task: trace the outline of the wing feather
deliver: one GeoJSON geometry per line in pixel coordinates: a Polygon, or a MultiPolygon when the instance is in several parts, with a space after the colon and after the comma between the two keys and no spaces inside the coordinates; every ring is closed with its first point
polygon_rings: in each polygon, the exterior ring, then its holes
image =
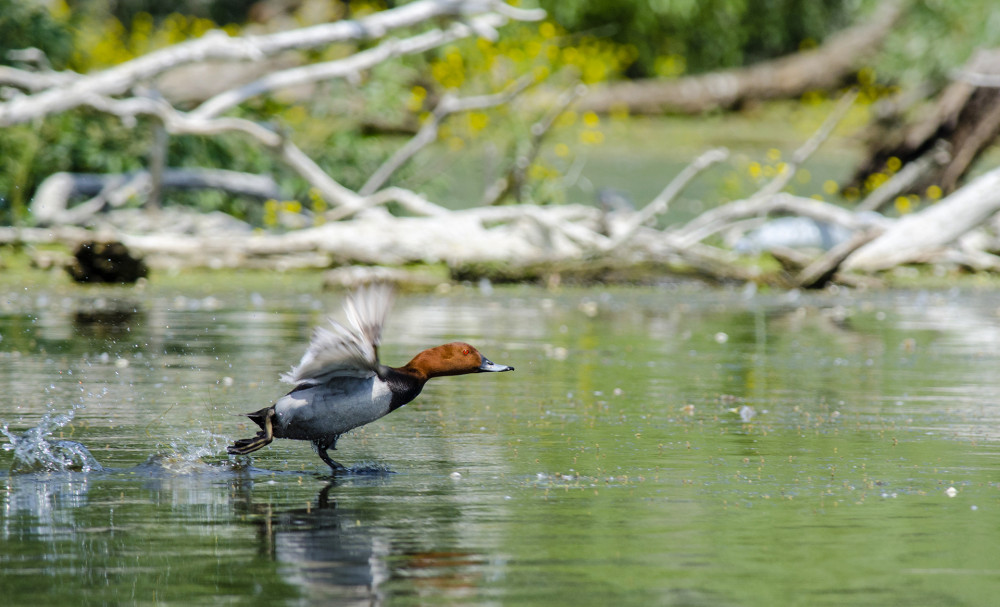
{"type": "Polygon", "coordinates": [[[300,362],[290,372],[281,375],[281,381],[297,385],[314,385],[324,383],[338,377],[368,377],[377,372],[379,364],[377,347],[380,342],[382,330],[393,300],[391,288],[383,283],[360,288],[348,296],[344,305],[349,327],[330,318],[330,328],[318,327],[314,330],[311,340],[300,362]]]}
{"type": "Polygon", "coordinates": [[[393,290],[387,283],[373,283],[360,288],[349,296],[345,303],[345,310],[349,322],[352,326],[366,341],[372,345],[377,360],[377,347],[380,343],[382,330],[393,302],[393,290]]]}

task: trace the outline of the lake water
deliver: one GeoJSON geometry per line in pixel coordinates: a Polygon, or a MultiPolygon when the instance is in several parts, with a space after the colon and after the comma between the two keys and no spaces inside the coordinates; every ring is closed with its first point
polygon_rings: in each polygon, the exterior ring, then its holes
{"type": "Polygon", "coordinates": [[[495,362],[514,365],[516,372],[434,379],[414,403],[342,439],[335,457],[358,472],[334,479],[307,443],[278,440],[248,459],[226,456],[225,445],[256,430],[239,414],[266,406],[286,390],[276,377],[298,361],[312,327],[340,308],[341,294],[264,282],[248,289],[148,288],[144,291],[9,287],[0,299],[0,419],[27,455],[0,450],[0,582],[4,605],[90,604],[693,605],[992,605],[1000,590],[1000,293],[968,291],[790,294],[671,285],[655,288],[544,291],[526,287],[399,296],[385,334],[382,360],[398,366],[422,348],[457,339],[469,340],[495,362]],[[94,461],[64,449],[85,445],[94,461]]]}

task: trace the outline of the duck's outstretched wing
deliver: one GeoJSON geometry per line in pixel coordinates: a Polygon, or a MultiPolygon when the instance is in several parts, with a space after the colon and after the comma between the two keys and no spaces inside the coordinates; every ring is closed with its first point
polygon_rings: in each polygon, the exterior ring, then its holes
{"type": "Polygon", "coordinates": [[[393,302],[393,290],[387,283],[373,283],[360,288],[349,295],[345,302],[345,311],[349,322],[352,327],[370,346],[374,356],[373,361],[377,363],[377,348],[380,343],[382,330],[393,302]]]}
{"type": "Polygon", "coordinates": [[[297,385],[313,385],[323,383],[337,377],[368,377],[377,371],[379,364],[378,351],[382,330],[393,300],[392,288],[384,284],[373,284],[359,289],[348,296],[344,306],[350,327],[345,326],[330,318],[331,328],[319,327],[315,329],[310,343],[299,364],[289,372],[281,375],[282,381],[297,385]]]}

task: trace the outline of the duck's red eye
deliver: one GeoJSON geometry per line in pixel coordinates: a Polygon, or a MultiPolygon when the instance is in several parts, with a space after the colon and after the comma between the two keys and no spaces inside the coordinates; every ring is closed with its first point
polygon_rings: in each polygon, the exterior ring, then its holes
{"type": "Polygon", "coordinates": [[[466,348],[462,350],[463,355],[467,355],[470,354],[470,350],[466,348]]]}

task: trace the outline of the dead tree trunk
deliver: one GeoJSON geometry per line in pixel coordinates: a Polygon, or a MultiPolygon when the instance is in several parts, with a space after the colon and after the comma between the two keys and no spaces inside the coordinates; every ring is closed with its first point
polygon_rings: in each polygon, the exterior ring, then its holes
{"type": "MultiPolygon", "coordinates": [[[[153,178],[148,170],[124,174],[77,174],[61,172],[52,174],[39,186],[31,203],[32,216],[38,225],[77,225],[86,223],[91,217],[109,207],[121,207],[133,196],[146,196],[153,185],[153,178]],[[86,202],[70,207],[70,202],[73,198],[82,196],[91,197],[86,202]]],[[[283,198],[281,190],[270,176],[215,169],[167,169],[161,174],[159,186],[161,190],[220,189],[232,194],[262,199],[283,198]]]]}
{"type": "Polygon", "coordinates": [[[810,90],[833,90],[840,86],[860,67],[860,63],[880,45],[901,14],[904,3],[894,0],[884,2],[869,20],[831,36],[821,47],[743,68],[727,70],[675,79],[655,79],[619,82],[593,89],[579,104],[582,111],[607,112],[618,109],[626,109],[631,113],[653,114],[672,113],[700,113],[720,108],[734,108],[747,101],[797,97],[810,90]]]}
{"type": "Polygon", "coordinates": [[[952,192],[980,154],[994,142],[1000,134],[1000,49],[978,51],[964,68],[955,75],[956,80],[942,91],[930,112],[917,121],[886,133],[884,128],[873,136],[868,155],[857,169],[851,185],[860,188],[871,174],[885,172],[889,158],[898,158],[904,166],[927,154],[937,146],[948,148],[950,158],[945,162],[929,166],[902,194],[922,194],[929,185],[938,185],[945,194],[952,192]]]}
{"type": "Polygon", "coordinates": [[[841,267],[846,270],[875,271],[887,269],[907,263],[917,263],[932,260],[945,248],[973,229],[981,225],[991,216],[1000,211],[1000,169],[995,169],[978,178],[942,201],[919,212],[905,216],[886,229],[880,236],[856,250],[847,257],[841,267]]]}

